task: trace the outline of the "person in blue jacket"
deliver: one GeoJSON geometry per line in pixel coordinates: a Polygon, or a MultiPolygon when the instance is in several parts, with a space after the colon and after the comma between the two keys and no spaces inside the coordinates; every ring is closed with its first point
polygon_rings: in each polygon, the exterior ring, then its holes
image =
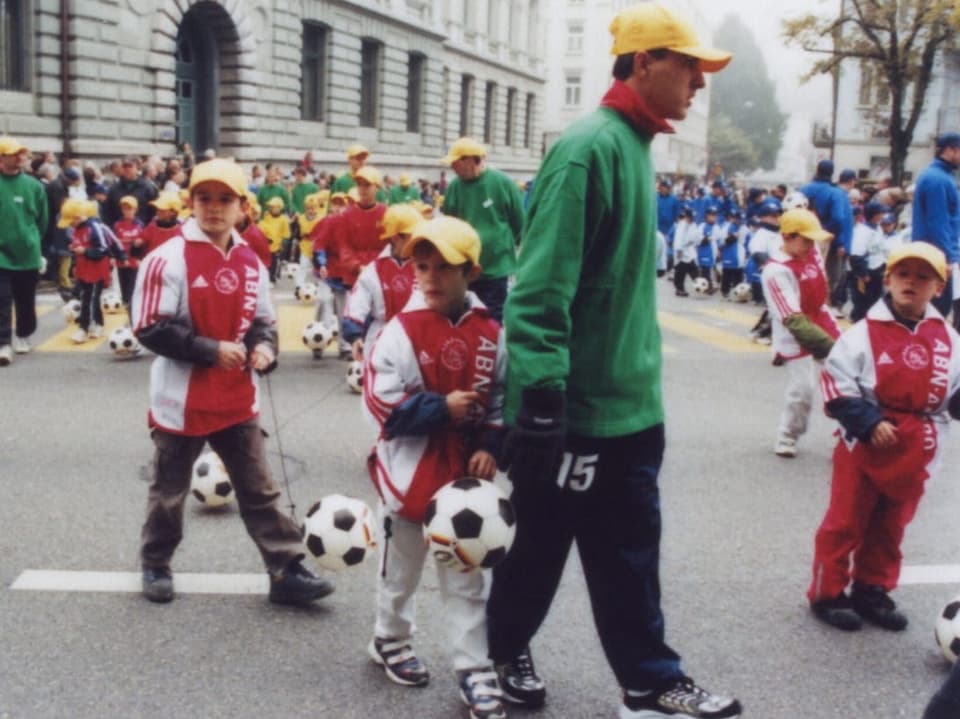
{"type": "MultiPolygon", "coordinates": [[[[960,260],[960,245],[957,240],[960,229],[960,205],[956,183],[953,174],[960,164],[960,132],[947,132],[937,138],[935,159],[918,177],[915,186],[913,205],[911,237],[913,241],[925,241],[941,249],[947,258],[948,267],[952,269],[960,260]]],[[[939,297],[933,299],[932,303],[945,318],[951,310],[954,290],[952,278],[952,272],[948,272],[946,287],[939,297]]],[[[953,327],[959,327],[958,317],[959,313],[954,305],[953,327]]]]}
{"type": "Polygon", "coordinates": [[[662,178],[658,184],[657,193],[657,221],[658,229],[665,237],[669,235],[674,224],[680,215],[681,207],[681,201],[672,191],[672,182],[667,178],[662,178]]]}
{"type": "MultiPolygon", "coordinates": [[[[835,164],[826,158],[818,163],[814,179],[799,189],[810,201],[810,209],[816,213],[823,228],[834,236],[825,258],[825,267],[830,289],[830,304],[836,315],[840,316],[847,297],[846,268],[853,232],[853,214],[847,192],[831,183],[835,164]]],[[[841,175],[845,178],[847,170],[841,175]]]]}

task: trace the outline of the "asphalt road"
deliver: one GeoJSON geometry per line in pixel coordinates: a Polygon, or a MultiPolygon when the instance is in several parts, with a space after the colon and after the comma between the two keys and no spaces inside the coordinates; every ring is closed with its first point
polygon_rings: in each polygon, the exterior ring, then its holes
{"type": "MultiPolygon", "coordinates": [[[[177,717],[300,717],[445,719],[465,716],[447,659],[436,575],[428,567],[420,594],[418,651],[434,673],[427,689],[393,686],[364,654],[372,627],[375,579],[373,563],[336,575],[337,592],[308,610],[271,606],[262,595],[181,594],[171,605],[152,605],[135,593],[30,591],[10,589],[25,570],[135,571],[151,446],[145,424],[149,357],[117,362],[105,347],[82,352],[53,341],[64,325],[56,310],[43,315],[36,339],[50,344],[0,371],[0,640],[0,715],[3,719],[177,717]]],[[[873,628],[845,635],[814,622],[805,605],[813,534],[827,504],[833,426],[817,411],[796,460],[779,459],[771,452],[784,379],[767,354],[743,341],[753,308],[710,299],[675,299],[664,282],[661,299],[664,327],[668,452],[661,478],[664,525],[662,577],[668,639],[683,656],[685,669],[704,686],[737,694],[751,719],[916,718],[948,670],[931,636],[939,608],[960,590],[948,581],[903,586],[894,594],[912,620],[907,631],[897,635],[873,628]]],[[[271,381],[292,493],[300,517],[315,498],[337,491],[375,499],[361,462],[374,437],[344,381],[345,363],[289,351],[271,381]]],[[[616,716],[620,693],[595,637],[579,563],[572,557],[551,614],[533,645],[534,658],[548,685],[548,705],[538,713],[512,711],[512,716],[579,719],[616,716]]],[[[255,573],[263,569],[235,509],[211,514],[190,503],[184,541],[174,560],[174,572],[255,573]]],[[[954,564],[960,542],[957,434],[905,540],[906,566],[954,564]]],[[[265,412],[273,468],[281,476],[274,426],[265,412]]]]}

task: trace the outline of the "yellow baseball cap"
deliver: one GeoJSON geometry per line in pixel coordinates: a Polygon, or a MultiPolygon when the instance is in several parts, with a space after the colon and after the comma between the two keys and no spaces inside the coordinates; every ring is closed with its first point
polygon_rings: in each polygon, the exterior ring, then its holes
{"type": "Polygon", "coordinates": [[[364,146],[360,144],[352,144],[346,149],[347,159],[352,158],[361,155],[369,155],[370,153],[368,149],[364,146]]]}
{"type": "Polygon", "coordinates": [[[398,182],[401,187],[408,187],[411,183],[412,180],[410,175],[407,173],[401,173],[398,178],[398,182]]]}
{"type": "Polygon", "coordinates": [[[306,196],[303,201],[304,207],[311,207],[318,208],[321,203],[317,192],[306,196]]]}
{"type": "Polygon", "coordinates": [[[611,54],[615,55],[659,49],[667,49],[677,53],[694,57],[699,60],[698,67],[702,72],[716,72],[723,69],[732,59],[732,53],[706,47],[701,44],[692,25],[688,19],[656,2],[645,2],[624,9],[616,15],[609,27],[613,40],[611,54]]]}
{"type": "Polygon", "coordinates": [[[329,200],[330,204],[339,203],[343,204],[347,202],[348,198],[347,193],[339,192],[335,192],[330,195],[329,200]]]}
{"type": "Polygon", "coordinates": [[[452,144],[446,156],[440,162],[446,165],[450,165],[455,161],[465,157],[485,157],[487,153],[484,145],[470,137],[461,137],[452,144]]]}
{"type": "Polygon", "coordinates": [[[468,262],[478,266],[481,246],[479,235],[471,225],[460,219],[447,216],[422,221],[413,228],[411,239],[404,248],[402,253],[404,257],[411,257],[415,247],[422,242],[430,242],[447,261],[453,265],[460,265],[468,262]]]}
{"type": "Polygon", "coordinates": [[[811,210],[800,208],[796,208],[787,211],[780,216],[779,228],[782,235],[797,234],[807,239],[815,241],[825,241],[833,239],[833,234],[822,229],[820,222],[816,215],[811,210]]]}
{"type": "Polygon", "coordinates": [[[175,211],[179,212],[182,208],[182,204],[180,198],[179,193],[163,192],[155,199],[149,203],[158,210],[169,211],[175,211]]]}
{"type": "Polygon", "coordinates": [[[396,204],[391,206],[386,210],[382,222],[381,240],[387,240],[399,234],[411,234],[413,230],[423,219],[420,213],[412,205],[404,204],[396,204]]]}
{"type": "Polygon", "coordinates": [[[127,195],[120,198],[119,202],[119,206],[129,206],[137,209],[139,205],[137,198],[131,195],[127,195]]]}
{"type": "Polygon", "coordinates": [[[365,166],[356,171],[353,175],[354,180],[362,179],[374,185],[381,186],[382,184],[382,178],[380,172],[374,167],[366,164],[365,166]]]}
{"type": "Polygon", "coordinates": [[[242,198],[246,196],[247,186],[247,178],[242,168],[232,160],[221,158],[215,158],[198,163],[192,170],[188,189],[192,192],[200,184],[206,182],[216,182],[229,188],[233,193],[242,198]]]}
{"type": "Polygon", "coordinates": [[[11,136],[0,136],[0,155],[14,155],[29,151],[27,147],[11,136]]]}
{"type": "Polygon", "coordinates": [[[78,219],[85,219],[90,215],[87,215],[86,201],[78,198],[68,198],[62,204],[60,210],[60,217],[57,223],[57,228],[64,229],[70,226],[78,219]]]}
{"type": "Polygon", "coordinates": [[[354,187],[350,187],[345,196],[349,204],[350,202],[355,203],[359,202],[359,195],[357,187],[353,186],[354,187]]]}
{"type": "Polygon", "coordinates": [[[902,245],[890,251],[886,263],[885,277],[889,275],[895,265],[907,259],[913,258],[921,260],[929,264],[942,281],[947,281],[947,264],[945,255],[940,249],[925,241],[917,240],[902,245]]]}
{"type": "Polygon", "coordinates": [[[280,208],[282,209],[285,205],[284,200],[280,197],[276,196],[272,197],[265,202],[265,205],[270,208],[280,208]]]}

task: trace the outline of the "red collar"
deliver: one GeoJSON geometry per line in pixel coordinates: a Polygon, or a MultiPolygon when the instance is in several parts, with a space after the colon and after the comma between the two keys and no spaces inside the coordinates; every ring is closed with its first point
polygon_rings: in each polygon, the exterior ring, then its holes
{"type": "Polygon", "coordinates": [[[652,136],[660,132],[667,133],[674,133],[674,128],[662,118],[658,117],[651,112],[640,96],[622,81],[615,80],[601,101],[601,106],[611,108],[624,116],[637,131],[652,136]]]}

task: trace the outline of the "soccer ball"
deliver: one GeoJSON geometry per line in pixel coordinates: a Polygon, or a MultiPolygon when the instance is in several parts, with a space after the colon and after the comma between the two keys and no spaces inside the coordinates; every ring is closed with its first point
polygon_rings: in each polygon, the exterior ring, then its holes
{"type": "Polygon", "coordinates": [[[752,290],[750,284],[745,282],[741,282],[734,287],[731,291],[731,296],[734,301],[742,303],[748,302],[752,296],[752,290]]]}
{"type": "Polygon", "coordinates": [[[63,317],[67,323],[71,323],[76,322],[79,318],[81,310],[81,304],[80,300],[74,298],[65,303],[62,309],[63,317]]]}
{"type": "Polygon", "coordinates": [[[427,505],[423,526],[424,535],[429,545],[429,550],[438,563],[467,571],[479,568],[490,568],[506,556],[514,540],[516,529],[515,513],[511,502],[493,482],[466,476],[445,485],[436,492],[427,505]]]}
{"type": "Polygon", "coordinates": [[[313,302],[317,295],[317,288],[315,284],[309,282],[296,286],[294,290],[294,297],[304,304],[313,302]]]}
{"type": "Polygon", "coordinates": [[[113,291],[106,291],[101,296],[101,308],[104,313],[111,314],[121,313],[123,306],[122,300],[119,294],[113,291]]]}
{"type": "Polygon", "coordinates": [[[935,628],[935,635],[940,648],[945,658],[951,662],[955,662],[960,654],[960,595],[950,601],[943,609],[938,618],[935,628]]]}
{"type": "Polygon", "coordinates": [[[782,201],[782,207],[784,211],[801,208],[803,209],[807,209],[809,205],[808,199],[803,193],[798,190],[794,190],[787,194],[782,201]]]}
{"type": "Polygon", "coordinates": [[[302,340],[308,349],[315,350],[321,350],[325,348],[333,338],[334,334],[328,326],[320,321],[311,321],[304,329],[302,335],[302,340]]]}
{"type": "Polygon", "coordinates": [[[223,463],[219,456],[211,450],[201,454],[195,462],[193,466],[191,482],[191,492],[195,498],[209,508],[217,508],[222,507],[228,503],[234,495],[234,491],[229,476],[223,463]]]}
{"type": "Polygon", "coordinates": [[[331,570],[338,570],[360,564],[371,554],[375,544],[371,511],[363,500],[332,493],[320,499],[307,511],[303,532],[306,549],[321,567],[331,570]]]}
{"type": "Polygon", "coordinates": [[[284,262],[281,273],[284,278],[292,280],[296,279],[298,272],[298,264],[294,262],[284,262]]]}
{"type": "Polygon", "coordinates": [[[128,356],[137,353],[140,349],[140,344],[130,328],[125,326],[114,329],[110,334],[108,343],[111,350],[118,356],[128,356]]]}
{"type": "Polygon", "coordinates": [[[363,373],[363,367],[361,362],[355,361],[351,361],[348,366],[346,378],[346,381],[351,390],[356,393],[362,393],[363,373]]]}
{"type": "Polygon", "coordinates": [[[705,297],[708,295],[710,287],[709,281],[703,277],[698,277],[693,282],[693,288],[694,294],[698,297],[705,297]]]}

